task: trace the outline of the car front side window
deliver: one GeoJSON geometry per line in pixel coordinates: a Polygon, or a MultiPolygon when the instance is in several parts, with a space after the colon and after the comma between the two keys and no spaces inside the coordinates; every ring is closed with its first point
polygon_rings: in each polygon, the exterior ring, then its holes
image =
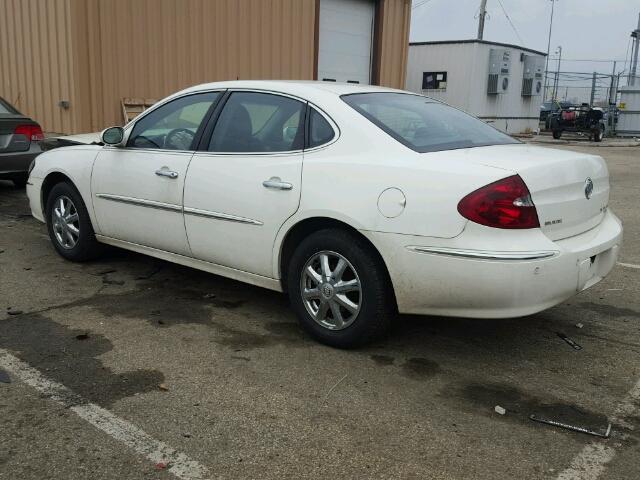
{"type": "Polygon", "coordinates": [[[127,147],[134,148],[173,150],[191,150],[195,148],[194,142],[196,134],[209,110],[219,97],[221,92],[207,92],[199,94],[188,95],[172,101],[156,109],[143,117],[135,124],[127,143],[127,147]]]}
{"type": "Polygon", "coordinates": [[[297,100],[287,97],[268,93],[248,92],[234,92],[230,96],[223,109],[217,122],[210,141],[208,150],[212,152],[229,153],[237,152],[252,153],[284,152],[289,151],[301,150],[304,142],[304,131],[303,124],[305,104],[297,100]]]}

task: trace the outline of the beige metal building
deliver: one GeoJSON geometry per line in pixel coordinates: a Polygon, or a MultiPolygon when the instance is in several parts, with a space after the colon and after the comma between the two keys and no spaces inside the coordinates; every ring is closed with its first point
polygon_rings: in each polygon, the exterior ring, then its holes
{"type": "Polygon", "coordinates": [[[159,99],[182,88],[199,83],[231,79],[314,79],[378,84],[404,88],[411,4],[409,0],[0,0],[0,95],[43,125],[45,131],[67,133],[98,131],[108,126],[123,123],[122,98],[159,99]]]}

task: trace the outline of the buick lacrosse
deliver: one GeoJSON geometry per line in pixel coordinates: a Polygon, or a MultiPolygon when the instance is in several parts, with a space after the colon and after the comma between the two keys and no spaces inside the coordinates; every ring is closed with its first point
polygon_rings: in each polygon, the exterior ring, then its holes
{"type": "Polygon", "coordinates": [[[33,215],[46,224],[54,247],[63,258],[79,262],[96,257],[105,243],[286,293],[301,324],[316,339],[339,348],[361,345],[386,331],[396,312],[482,318],[522,317],[549,308],[600,281],[614,267],[622,239],[622,224],[609,208],[609,179],[606,164],[599,156],[528,146],[456,109],[420,95],[378,87],[315,82],[237,81],[195,86],[166,98],[125,126],[105,129],[98,144],[64,147],[41,154],[32,165],[27,190],[33,215]]]}

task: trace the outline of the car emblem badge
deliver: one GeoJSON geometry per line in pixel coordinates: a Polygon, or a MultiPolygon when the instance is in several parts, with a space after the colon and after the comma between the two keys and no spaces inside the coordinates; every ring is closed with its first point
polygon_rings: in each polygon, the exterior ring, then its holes
{"type": "Polygon", "coordinates": [[[593,183],[592,178],[588,177],[585,182],[585,186],[584,191],[586,199],[590,199],[592,195],[594,186],[593,183]]]}
{"type": "Polygon", "coordinates": [[[333,294],[333,288],[328,284],[324,284],[322,288],[322,293],[325,298],[331,298],[333,294]]]}

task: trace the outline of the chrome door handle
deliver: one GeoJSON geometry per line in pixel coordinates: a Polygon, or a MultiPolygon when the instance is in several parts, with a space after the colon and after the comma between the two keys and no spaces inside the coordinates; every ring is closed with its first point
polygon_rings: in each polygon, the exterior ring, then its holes
{"type": "Polygon", "coordinates": [[[165,167],[155,171],[155,174],[159,176],[167,177],[172,179],[176,179],[179,175],[177,171],[172,171],[165,167]]]}
{"type": "Polygon", "coordinates": [[[262,182],[263,186],[267,188],[282,190],[291,190],[293,187],[292,183],[284,182],[278,177],[271,177],[270,179],[262,182]]]}

